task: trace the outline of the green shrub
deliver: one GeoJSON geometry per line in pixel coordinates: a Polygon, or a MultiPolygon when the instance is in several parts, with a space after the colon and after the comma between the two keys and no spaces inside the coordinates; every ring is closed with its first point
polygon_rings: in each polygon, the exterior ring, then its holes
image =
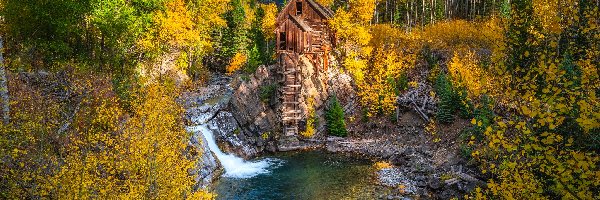
{"type": "Polygon", "coordinates": [[[491,126],[493,122],[494,118],[494,114],[492,110],[493,106],[493,101],[487,95],[483,95],[480,100],[479,107],[477,107],[474,111],[474,118],[476,121],[476,123],[474,127],[474,134],[478,139],[483,137],[485,129],[485,127],[491,126]]]}
{"type": "Polygon", "coordinates": [[[264,86],[260,88],[260,92],[259,96],[261,100],[262,101],[266,103],[270,103],[271,99],[272,100],[276,93],[277,89],[277,85],[276,84],[272,84],[270,85],[264,86]]]}
{"type": "Polygon", "coordinates": [[[347,136],[347,133],[343,108],[342,107],[337,99],[338,98],[334,95],[331,100],[329,107],[326,112],[326,116],[327,128],[330,135],[336,136],[343,137],[347,136]]]}
{"type": "Polygon", "coordinates": [[[389,76],[387,81],[393,86],[395,95],[398,95],[407,89],[408,89],[408,78],[406,74],[407,73],[401,73],[400,77],[396,79],[390,77],[389,76]]]}
{"type": "Polygon", "coordinates": [[[494,115],[493,110],[492,112],[494,102],[493,101],[488,95],[483,95],[481,98],[480,103],[480,107],[476,108],[474,112],[475,116],[478,121],[483,121],[488,124],[484,124],[484,126],[491,125],[494,115]]]}

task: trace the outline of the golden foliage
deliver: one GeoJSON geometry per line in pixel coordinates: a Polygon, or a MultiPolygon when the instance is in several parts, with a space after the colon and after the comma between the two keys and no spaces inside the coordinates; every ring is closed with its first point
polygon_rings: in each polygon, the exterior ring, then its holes
{"type": "Polygon", "coordinates": [[[536,16],[540,21],[543,28],[547,30],[556,34],[562,31],[560,24],[560,18],[558,14],[559,1],[551,0],[533,0],[533,6],[537,9],[534,9],[536,16]]]}
{"type": "Polygon", "coordinates": [[[248,30],[251,28],[252,24],[253,23],[255,22],[257,17],[256,15],[256,11],[252,6],[251,4],[252,2],[248,0],[244,1],[242,1],[242,6],[244,10],[244,22],[243,20],[244,26],[241,28],[248,30]]]}
{"type": "MultiPolygon", "coordinates": [[[[472,123],[481,131],[481,138],[471,136],[468,145],[476,147],[471,154],[480,163],[482,172],[492,174],[486,189],[476,189],[476,198],[528,199],[558,198],[569,199],[594,199],[599,197],[600,178],[599,157],[593,148],[598,148],[598,144],[589,144],[591,139],[597,138],[600,125],[600,104],[596,94],[600,87],[598,64],[600,35],[598,18],[600,9],[592,3],[584,8],[585,1],[561,1],[534,0],[532,14],[524,12],[513,12],[513,18],[500,18],[494,17],[478,22],[451,20],[429,25],[420,30],[406,33],[388,25],[368,25],[372,16],[371,1],[349,1],[349,10],[339,10],[330,22],[339,39],[343,57],[343,67],[354,77],[362,106],[367,109],[370,116],[390,110],[394,107],[392,85],[387,83],[415,65],[416,56],[408,52],[421,52],[425,46],[433,51],[447,53],[451,56],[446,65],[454,86],[466,88],[469,94],[467,100],[476,100],[482,95],[491,96],[501,109],[502,116],[491,119],[473,119],[472,123]]],[[[439,141],[436,137],[435,124],[431,122],[426,128],[434,137],[434,142],[439,141]]],[[[437,70],[444,70],[442,64],[437,70]]],[[[435,65],[445,63],[429,63],[435,65]]]]}
{"type": "Polygon", "coordinates": [[[210,39],[209,33],[216,28],[226,26],[226,22],[221,16],[230,9],[229,4],[230,0],[204,0],[200,1],[195,1],[196,5],[193,5],[195,15],[195,21],[197,25],[198,29],[202,34],[202,38],[206,39],[210,39]]]}
{"type": "Polygon", "coordinates": [[[369,23],[373,17],[373,15],[376,5],[377,0],[349,0],[348,4],[349,8],[349,11],[357,21],[359,24],[363,24],[364,25],[369,24],[369,23]]]}
{"type": "Polygon", "coordinates": [[[184,129],[180,117],[183,110],[175,101],[172,89],[152,84],[143,89],[143,100],[134,106],[134,114],[128,118],[118,104],[116,97],[92,100],[100,103],[99,107],[84,109],[76,121],[87,126],[78,126],[75,134],[71,135],[64,163],[60,170],[48,179],[42,186],[48,195],[60,198],[73,198],[77,199],[100,198],[104,199],[119,198],[144,198],[159,199],[197,195],[210,196],[200,191],[196,195],[192,190],[193,178],[187,171],[195,166],[195,162],[187,158],[183,151],[187,144],[188,135],[184,129]],[[122,127],[123,120],[126,120],[122,127]]]}
{"type": "Polygon", "coordinates": [[[344,46],[348,46],[346,48],[354,47],[356,45],[360,46],[367,45],[371,38],[371,36],[368,31],[368,27],[366,27],[354,21],[355,18],[352,14],[341,9],[339,9],[336,13],[334,17],[328,21],[332,29],[336,34],[339,39],[345,43],[344,46]]]}
{"type": "Polygon", "coordinates": [[[484,22],[475,23],[459,20],[443,22],[427,26],[421,31],[416,31],[409,33],[386,24],[374,25],[369,27],[357,22],[354,14],[340,9],[330,23],[333,29],[341,41],[342,47],[346,54],[343,65],[353,76],[359,89],[358,93],[361,98],[361,103],[368,111],[368,116],[372,116],[378,113],[384,113],[388,114],[394,111],[396,94],[395,81],[399,79],[402,74],[413,68],[417,57],[416,52],[420,52],[425,44],[435,50],[451,50],[466,54],[465,58],[456,57],[449,67],[452,73],[456,74],[458,79],[463,80],[463,85],[469,89],[473,96],[478,96],[485,89],[480,79],[484,80],[483,72],[480,68],[473,53],[468,52],[468,49],[479,48],[496,49],[503,39],[502,31],[499,20],[494,18],[484,22]]]}
{"type": "Polygon", "coordinates": [[[0,123],[0,154],[3,157],[0,163],[0,187],[3,198],[10,199],[17,199],[37,196],[43,194],[37,186],[40,182],[46,179],[48,174],[46,169],[51,169],[59,158],[55,151],[63,148],[56,142],[64,140],[64,136],[58,133],[59,126],[62,125],[56,122],[62,122],[61,111],[66,107],[58,101],[44,94],[44,91],[38,87],[34,87],[29,84],[27,79],[24,80],[16,76],[8,82],[11,99],[11,122],[8,124],[0,123]]]}
{"type": "Polygon", "coordinates": [[[175,102],[175,89],[152,84],[131,96],[134,100],[131,113],[123,109],[123,105],[111,90],[110,80],[102,76],[80,76],[76,72],[67,79],[70,86],[65,88],[77,96],[74,101],[67,104],[53,96],[43,94],[45,85],[33,87],[26,82],[14,79],[10,82],[14,114],[10,125],[0,124],[0,152],[8,158],[0,165],[1,189],[12,192],[2,194],[9,198],[36,197],[54,199],[88,199],[92,198],[107,199],[197,197],[210,198],[210,194],[203,191],[192,192],[193,177],[187,171],[195,166],[195,162],[189,159],[185,150],[188,138],[181,119],[182,108],[175,102]]]}
{"type": "Polygon", "coordinates": [[[247,61],[247,57],[245,54],[237,52],[231,60],[229,65],[228,65],[226,69],[226,73],[231,75],[232,74],[243,67],[246,63],[247,61]]]}
{"type": "Polygon", "coordinates": [[[377,170],[379,170],[391,168],[393,167],[393,165],[386,161],[379,161],[374,164],[374,168],[377,170]]]}
{"type": "Polygon", "coordinates": [[[426,26],[422,31],[415,31],[415,37],[420,38],[433,49],[443,49],[452,51],[456,49],[465,49],[482,48],[492,50],[496,49],[499,43],[503,42],[502,28],[499,19],[492,18],[484,22],[470,22],[462,20],[453,20],[441,22],[426,26]]]}
{"type": "Polygon", "coordinates": [[[326,6],[324,7],[329,7],[333,5],[334,1],[335,0],[314,0],[317,2],[321,5],[326,6]]]}
{"type": "Polygon", "coordinates": [[[307,102],[308,118],[307,116],[306,130],[302,132],[301,133],[302,136],[306,138],[308,138],[313,137],[316,131],[315,129],[317,124],[317,119],[314,102],[314,98],[308,98],[307,102]]]}
{"type": "Polygon", "coordinates": [[[183,0],[170,0],[165,4],[166,11],[157,13],[154,18],[154,19],[158,25],[158,39],[169,44],[171,46],[181,48],[193,45],[200,41],[200,31],[196,29],[196,25],[193,19],[192,14],[187,8],[183,0]]]}
{"type": "Polygon", "coordinates": [[[273,39],[275,36],[275,26],[277,14],[278,13],[277,6],[273,3],[269,3],[271,4],[261,4],[261,7],[264,12],[264,17],[262,18],[261,25],[262,31],[264,35],[265,35],[267,39],[273,39]]]}
{"type": "Polygon", "coordinates": [[[368,116],[373,116],[377,114],[390,114],[395,110],[397,86],[397,82],[402,74],[413,67],[416,59],[416,55],[412,53],[404,51],[407,47],[412,45],[410,36],[399,30],[388,25],[377,25],[370,28],[374,38],[370,40],[368,44],[363,46],[360,51],[350,51],[344,60],[343,65],[346,70],[352,75],[358,87],[358,94],[360,98],[361,105],[366,108],[368,116]]]}
{"type": "MultiPolygon", "coordinates": [[[[530,35],[527,39],[527,45],[522,56],[536,62],[518,63],[511,67],[508,61],[495,63],[491,68],[499,83],[494,89],[502,105],[513,110],[512,116],[496,117],[492,125],[484,127],[482,146],[471,154],[481,163],[483,172],[489,172],[495,177],[489,181],[485,190],[478,190],[476,195],[483,197],[484,194],[496,198],[516,199],[529,198],[541,199],[552,198],[575,199],[597,199],[599,194],[597,189],[600,185],[600,170],[597,165],[600,159],[596,152],[584,146],[591,145],[589,140],[593,137],[593,130],[598,130],[600,118],[599,102],[596,93],[600,87],[597,65],[597,57],[600,50],[598,45],[587,48],[576,45],[573,41],[568,48],[568,52],[585,52],[585,56],[575,57],[567,53],[557,54],[559,35],[565,33],[574,25],[583,26],[583,35],[596,42],[600,41],[592,35],[598,32],[587,28],[596,26],[590,24],[599,22],[588,14],[588,24],[583,23],[576,17],[560,20],[551,14],[543,14],[548,16],[540,18],[544,30],[529,30],[530,35]],[[548,44],[542,47],[539,44],[548,44]]],[[[544,1],[534,1],[534,6],[540,13],[570,13],[558,9],[554,3],[545,4],[544,1]]],[[[502,59],[513,59],[505,54],[498,52],[502,59]]],[[[523,19],[516,19],[518,23],[522,23],[523,19]]],[[[568,4],[573,8],[577,4],[568,4]]],[[[479,125],[481,121],[473,120],[479,125]]],[[[593,8],[592,12],[599,11],[593,8]]]]}
{"type": "Polygon", "coordinates": [[[199,34],[200,41],[195,45],[198,47],[197,51],[202,54],[212,51],[212,38],[211,33],[215,30],[226,26],[226,22],[221,16],[230,9],[229,4],[230,0],[203,0],[201,1],[193,1],[195,4],[192,5],[192,11],[194,18],[195,28],[199,34]]]}
{"type": "Polygon", "coordinates": [[[486,92],[489,87],[487,87],[490,80],[483,69],[479,66],[479,62],[473,52],[468,52],[463,56],[459,55],[459,53],[455,52],[448,66],[448,70],[453,80],[454,86],[462,87],[466,88],[469,93],[469,97],[478,97],[482,94],[486,92]]]}

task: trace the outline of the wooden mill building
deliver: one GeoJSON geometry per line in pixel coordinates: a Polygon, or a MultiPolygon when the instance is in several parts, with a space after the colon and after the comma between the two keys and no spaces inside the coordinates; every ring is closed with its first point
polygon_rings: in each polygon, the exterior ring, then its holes
{"type": "Polygon", "coordinates": [[[328,20],[333,17],[334,13],[329,9],[319,4],[313,0],[290,0],[284,7],[278,15],[276,23],[276,32],[277,40],[276,45],[279,65],[282,76],[283,89],[282,92],[283,101],[282,116],[284,131],[286,135],[294,135],[298,134],[298,124],[302,117],[302,112],[299,106],[301,100],[302,82],[302,68],[306,66],[299,61],[301,56],[305,57],[310,61],[316,72],[322,72],[328,67],[328,53],[332,48],[334,44],[334,36],[328,27],[328,20]]]}

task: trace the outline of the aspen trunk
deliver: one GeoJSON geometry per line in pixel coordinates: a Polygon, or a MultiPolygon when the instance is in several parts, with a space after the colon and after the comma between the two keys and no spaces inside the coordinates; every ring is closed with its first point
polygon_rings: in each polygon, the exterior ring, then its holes
{"type": "Polygon", "coordinates": [[[425,20],[425,0],[422,0],[422,9],[421,18],[422,16],[421,22],[421,26],[424,26],[425,20]]]}
{"type": "Polygon", "coordinates": [[[410,13],[409,9],[410,10],[408,1],[406,1],[406,19],[407,23],[406,26],[408,31],[410,31],[410,14],[409,11],[410,13]]]}
{"type": "Polygon", "coordinates": [[[4,64],[3,51],[3,38],[4,37],[0,36],[0,98],[2,102],[2,106],[3,122],[7,125],[10,121],[10,101],[8,87],[8,81],[4,64]]]}

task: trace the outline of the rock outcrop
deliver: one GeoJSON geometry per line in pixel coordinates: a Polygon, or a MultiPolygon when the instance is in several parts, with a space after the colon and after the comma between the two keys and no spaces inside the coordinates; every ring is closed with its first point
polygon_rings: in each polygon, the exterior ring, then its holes
{"type": "MultiPolygon", "coordinates": [[[[230,104],[230,108],[232,116],[237,122],[239,126],[234,135],[256,148],[259,153],[265,150],[272,151],[276,151],[272,142],[268,143],[278,135],[274,130],[281,130],[281,124],[277,114],[278,108],[281,106],[276,95],[276,91],[278,84],[275,75],[276,66],[260,66],[255,73],[245,78],[241,76],[236,78],[231,84],[235,89],[230,104]]],[[[256,156],[254,155],[241,155],[246,158],[256,156]]]]}
{"type": "Polygon", "coordinates": [[[244,135],[238,133],[239,127],[237,122],[229,110],[230,102],[233,92],[230,86],[231,78],[220,75],[215,75],[209,82],[207,86],[199,88],[196,90],[187,92],[183,94],[180,100],[186,111],[185,116],[189,129],[192,133],[189,144],[188,150],[194,150],[192,152],[201,152],[201,154],[195,153],[191,153],[199,161],[197,167],[191,172],[197,175],[196,179],[197,183],[196,188],[202,188],[206,189],[221,172],[221,167],[215,156],[210,150],[207,145],[207,141],[199,130],[192,127],[202,125],[206,125],[214,134],[216,139],[226,151],[246,158],[256,156],[259,151],[255,147],[253,140],[242,137],[244,135]]]}
{"type": "Polygon", "coordinates": [[[262,147],[262,139],[259,137],[253,137],[246,134],[241,130],[232,114],[227,111],[220,111],[214,118],[208,122],[208,126],[215,134],[217,141],[224,141],[228,143],[226,145],[222,145],[225,152],[229,152],[243,157],[247,159],[257,156],[260,149],[256,147],[262,147]]]}
{"type": "Polygon", "coordinates": [[[194,152],[201,152],[200,156],[196,153],[192,155],[198,160],[196,168],[192,172],[192,174],[196,175],[195,180],[196,182],[195,189],[209,189],[213,180],[215,180],[221,172],[220,171],[221,166],[213,153],[209,149],[206,141],[200,132],[194,132],[190,140],[189,145],[193,148],[194,152]]]}

